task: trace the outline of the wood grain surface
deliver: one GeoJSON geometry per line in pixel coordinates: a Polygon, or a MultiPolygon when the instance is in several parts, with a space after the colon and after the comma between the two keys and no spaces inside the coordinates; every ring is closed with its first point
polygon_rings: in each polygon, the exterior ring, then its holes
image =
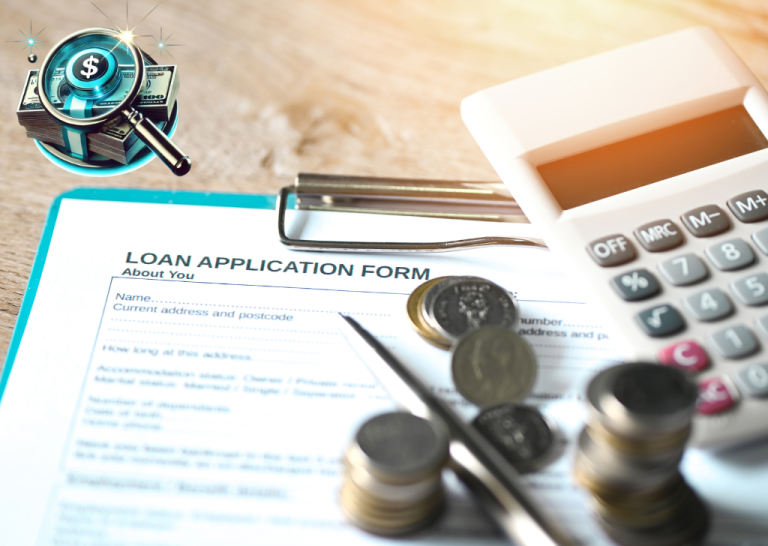
{"type": "MultiPolygon", "coordinates": [[[[157,160],[137,172],[113,178],[86,178],[66,173],[44,159],[17,123],[15,112],[27,71],[37,66],[53,44],[70,33],[86,27],[109,26],[107,19],[87,0],[0,0],[0,362],[4,361],[49,206],[57,194],[78,186],[155,188],[257,193],[273,191],[291,182],[298,171],[388,176],[497,180],[496,175],[461,122],[458,105],[464,97],[480,89],[607,50],[688,27],[706,25],[717,29],[765,84],[768,80],[768,3],[763,0],[200,0],[166,0],[134,31],[138,34],[173,35],[170,43],[185,44],[170,49],[174,59],[162,54],[157,60],[178,64],[181,83],[179,96],[180,124],[174,141],[194,159],[191,174],[177,179],[157,160]],[[37,65],[30,65],[21,44],[5,41],[22,39],[19,29],[28,33],[31,20],[35,31],[45,28],[37,65]]],[[[93,0],[117,25],[125,25],[124,0],[93,0]]],[[[154,0],[131,0],[129,18],[132,27],[156,4],[154,0]]],[[[144,37],[137,42],[150,53],[155,47],[154,39],[144,37]]]]}

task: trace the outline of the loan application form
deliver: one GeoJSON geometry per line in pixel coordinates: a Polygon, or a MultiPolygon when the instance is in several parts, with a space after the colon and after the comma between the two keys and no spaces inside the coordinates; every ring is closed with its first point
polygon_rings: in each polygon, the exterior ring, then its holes
{"type": "MultiPolygon", "coordinates": [[[[63,198],[42,275],[0,407],[0,546],[21,546],[386,544],[391,541],[366,534],[346,524],[337,503],[344,449],[356,428],[371,416],[395,407],[335,329],[334,313],[350,314],[409,365],[467,420],[479,411],[455,392],[450,376],[448,353],[424,343],[406,322],[407,295],[425,280],[447,275],[483,276],[514,292],[522,308],[518,331],[532,344],[541,366],[532,395],[526,400],[552,417],[564,432],[558,461],[524,480],[549,512],[586,544],[610,544],[586,514],[585,497],[570,478],[573,439],[583,423],[581,393],[594,372],[621,360],[622,350],[580,287],[545,249],[496,247],[444,254],[356,254],[293,252],[277,243],[273,210],[63,198]]],[[[756,485],[768,486],[767,447],[762,444],[726,458],[692,451],[686,458],[686,476],[718,513],[712,544],[765,543],[767,506],[745,500],[756,485]]],[[[294,213],[294,236],[402,240],[443,240],[481,235],[531,235],[531,226],[411,218],[325,213],[294,213]]],[[[411,539],[422,544],[502,544],[502,538],[451,474],[445,471],[450,496],[446,513],[435,527],[411,539]]]]}

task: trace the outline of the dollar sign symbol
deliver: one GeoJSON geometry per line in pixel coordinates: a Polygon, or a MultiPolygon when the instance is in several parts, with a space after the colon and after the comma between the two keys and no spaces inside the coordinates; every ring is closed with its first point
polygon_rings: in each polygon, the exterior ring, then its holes
{"type": "Polygon", "coordinates": [[[97,68],[95,65],[100,61],[95,59],[92,54],[85,62],[84,60],[83,66],[88,70],[81,70],[80,73],[88,79],[99,70],[97,68]]]}

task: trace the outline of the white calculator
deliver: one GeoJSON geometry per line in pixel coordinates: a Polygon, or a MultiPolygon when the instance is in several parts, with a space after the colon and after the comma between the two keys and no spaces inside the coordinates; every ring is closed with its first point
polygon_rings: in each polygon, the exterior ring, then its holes
{"type": "Polygon", "coordinates": [[[515,80],[471,95],[461,103],[464,122],[531,222],[540,227],[546,243],[577,269],[627,340],[637,360],[650,360],[689,371],[699,384],[700,396],[692,444],[701,447],[725,447],[768,435],[768,138],[768,93],[719,34],[708,28],[695,28],[660,37],[515,80]]]}

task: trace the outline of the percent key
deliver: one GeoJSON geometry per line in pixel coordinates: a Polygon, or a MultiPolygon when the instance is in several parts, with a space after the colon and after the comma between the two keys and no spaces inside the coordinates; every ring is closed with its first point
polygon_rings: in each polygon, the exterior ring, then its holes
{"type": "Polygon", "coordinates": [[[656,295],[659,291],[659,284],[653,274],[646,269],[639,269],[627,272],[617,276],[612,279],[611,284],[620,297],[627,301],[636,301],[646,299],[656,295]]]}

